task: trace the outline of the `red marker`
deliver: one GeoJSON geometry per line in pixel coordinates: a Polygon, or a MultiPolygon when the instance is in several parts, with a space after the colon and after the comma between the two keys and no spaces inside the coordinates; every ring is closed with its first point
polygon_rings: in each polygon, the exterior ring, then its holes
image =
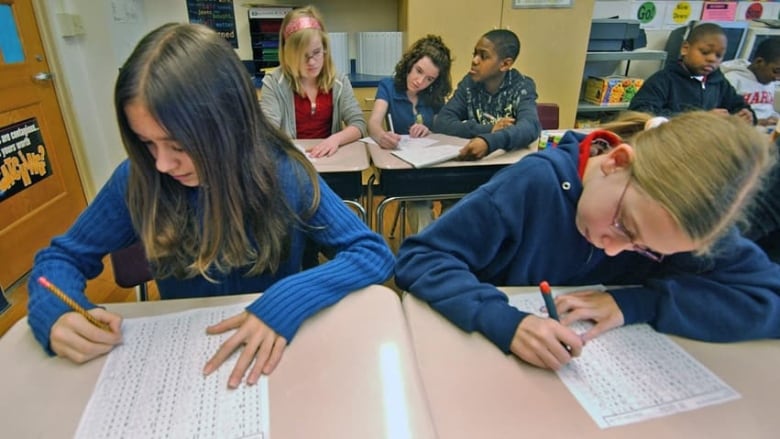
{"type": "Polygon", "coordinates": [[[542,281],[539,285],[541,294],[542,294],[549,317],[559,322],[559,317],[557,311],[551,291],[551,287],[547,281],[542,281]]]}

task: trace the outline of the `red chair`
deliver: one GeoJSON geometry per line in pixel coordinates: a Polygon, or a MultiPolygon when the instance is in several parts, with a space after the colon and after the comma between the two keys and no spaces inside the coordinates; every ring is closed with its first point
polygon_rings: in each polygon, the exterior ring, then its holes
{"type": "Polygon", "coordinates": [[[553,103],[537,103],[537,111],[541,125],[541,129],[559,129],[559,108],[557,104],[553,103]]]}
{"type": "Polygon", "coordinates": [[[145,302],[148,298],[147,282],[153,280],[153,275],[151,271],[142,246],[140,241],[130,246],[111,253],[110,255],[115,281],[120,287],[127,288],[137,288],[138,299],[145,302]]]}

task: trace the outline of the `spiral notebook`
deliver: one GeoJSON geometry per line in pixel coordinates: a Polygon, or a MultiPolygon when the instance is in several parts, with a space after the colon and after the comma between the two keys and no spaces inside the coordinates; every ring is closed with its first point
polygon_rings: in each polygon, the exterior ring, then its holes
{"type": "Polygon", "coordinates": [[[416,148],[400,149],[392,151],[392,154],[416,168],[420,168],[432,166],[436,164],[448,161],[458,157],[461,147],[452,145],[438,145],[416,148]]]}

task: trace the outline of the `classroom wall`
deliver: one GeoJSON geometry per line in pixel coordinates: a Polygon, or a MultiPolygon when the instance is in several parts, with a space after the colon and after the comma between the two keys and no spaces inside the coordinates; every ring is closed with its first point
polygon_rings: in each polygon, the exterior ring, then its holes
{"type": "MultiPolygon", "coordinates": [[[[55,78],[54,83],[68,119],[76,122],[69,124],[69,133],[87,198],[92,199],[108,178],[113,170],[126,156],[119,136],[112,99],[117,70],[143,35],[164,23],[187,21],[186,1],[182,0],[32,0],[46,44],[47,53],[55,78]],[[77,14],[82,20],[86,32],[80,36],[62,37],[55,16],[59,13],[77,14]]],[[[304,4],[315,4],[323,14],[329,31],[341,31],[396,30],[398,21],[398,0],[365,1],[355,0],[315,0],[304,4]]],[[[239,47],[236,51],[242,59],[251,59],[250,41],[248,30],[248,8],[239,0],[234,0],[234,6],[239,47]]],[[[290,3],[270,0],[263,4],[284,5],[290,3]]]]}
{"type": "Polygon", "coordinates": [[[458,83],[468,71],[474,46],[480,36],[488,30],[496,28],[509,28],[517,34],[521,42],[521,51],[515,67],[535,80],[539,96],[538,102],[554,102],[560,106],[560,123],[562,127],[573,127],[590,26],[590,18],[593,12],[594,0],[576,0],[571,8],[512,9],[512,0],[480,0],[477,6],[473,0],[451,0],[446,2],[427,0],[401,0],[400,29],[406,33],[407,42],[411,42],[428,33],[440,34],[455,56],[452,72],[454,85],[458,83]]]}

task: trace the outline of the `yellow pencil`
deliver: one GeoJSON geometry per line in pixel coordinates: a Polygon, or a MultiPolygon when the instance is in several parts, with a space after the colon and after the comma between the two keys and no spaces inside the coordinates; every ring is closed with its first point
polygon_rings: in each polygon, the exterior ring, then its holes
{"type": "Polygon", "coordinates": [[[36,281],[43,286],[67,304],[73,311],[77,312],[86,318],[92,324],[104,330],[110,331],[109,325],[97,319],[69,297],[61,290],[41,275],[36,281]]]}

